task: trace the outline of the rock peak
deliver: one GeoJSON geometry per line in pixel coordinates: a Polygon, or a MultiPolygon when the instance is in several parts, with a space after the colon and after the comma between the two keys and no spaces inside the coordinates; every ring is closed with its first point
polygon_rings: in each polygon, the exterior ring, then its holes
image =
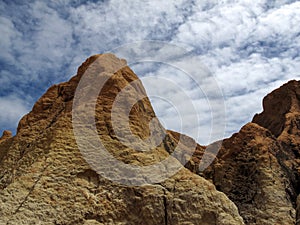
{"type": "Polygon", "coordinates": [[[2,136],[0,138],[0,142],[4,141],[12,137],[12,132],[7,130],[4,130],[2,136]]]}
{"type": "MultiPolygon", "coordinates": [[[[100,54],[94,55],[86,59],[79,67],[76,75],[72,77],[69,81],[61,83],[60,84],[51,86],[46,92],[34,105],[31,112],[23,117],[19,123],[17,130],[17,134],[23,129],[29,129],[33,132],[39,133],[42,130],[50,127],[64,114],[72,113],[72,102],[78,85],[82,77],[88,69],[92,66],[97,68],[97,73],[100,69],[111,74],[113,70],[117,74],[118,70],[123,71],[118,73],[119,78],[122,79],[122,75],[125,80],[130,80],[138,79],[134,73],[127,65],[126,60],[117,58],[113,53],[106,53],[104,54],[100,54]],[[34,124],[39,124],[35,128],[34,124]]],[[[114,82],[107,82],[104,89],[112,91],[113,88],[121,89],[120,83],[114,82]]],[[[94,80],[90,79],[88,85],[93,85],[94,80]]],[[[29,135],[29,132],[23,132],[23,135],[29,135]]]]}
{"type": "Polygon", "coordinates": [[[143,86],[137,76],[127,65],[126,61],[109,53],[91,56],[78,69],[77,74],[68,81],[51,87],[36,103],[31,112],[20,120],[17,134],[13,139],[10,132],[5,131],[0,141],[0,224],[143,224],[147,225],[162,224],[250,225],[296,224],[300,219],[300,138],[299,81],[291,81],[269,94],[264,100],[264,111],[253,118],[254,123],[249,123],[230,138],[214,143],[220,150],[209,154],[215,160],[205,171],[199,170],[204,154],[212,146],[202,147],[190,138],[179,133],[165,130],[157,119],[143,86]],[[180,164],[180,169],[173,172],[180,164]]]}
{"type": "Polygon", "coordinates": [[[96,54],[91,56],[85,60],[78,69],[77,72],[77,76],[81,77],[86,71],[90,65],[94,63],[97,60],[101,61],[103,65],[104,62],[106,66],[106,67],[110,67],[114,66],[115,67],[121,63],[126,65],[127,63],[125,59],[120,59],[116,57],[113,53],[104,53],[102,54],[96,54]],[[101,59],[98,58],[101,57],[101,59]]]}
{"type": "MultiPolygon", "coordinates": [[[[160,182],[148,182],[154,178],[161,176],[160,170],[167,172],[173,171],[174,166],[187,159],[196,144],[191,138],[185,137],[181,141],[180,134],[165,131],[155,118],[155,114],[141,82],[124,61],[111,54],[90,56],[79,68],[77,75],[68,81],[51,87],[36,103],[30,113],[23,117],[19,124],[16,136],[13,140],[0,143],[0,224],[143,224],[147,225],[158,224],[205,224],[244,225],[243,220],[240,216],[236,207],[224,194],[217,191],[214,185],[180,165],[178,173],[167,176],[160,182]],[[88,148],[83,152],[81,146],[82,142],[78,142],[78,135],[83,138],[88,148]],[[165,133],[159,143],[153,138],[157,133],[165,133]],[[130,180],[134,184],[148,184],[146,185],[123,185],[123,180],[130,180]],[[105,153],[95,145],[100,141],[106,149],[105,153]],[[74,124],[83,129],[85,133],[77,133],[74,124]],[[173,153],[169,164],[161,164],[173,153]],[[117,166],[117,162],[123,165],[124,171],[117,166]],[[95,90],[95,99],[90,95],[95,90]],[[131,148],[131,143],[140,148],[131,148]],[[114,109],[116,99],[120,100],[114,109]],[[133,171],[138,176],[131,176],[133,171]],[[95,113],[90,117],[90,112],[95,113]],[[112,114],[116,116],[114,121],[112,114]],[[91,110],[86,109],[91,106],[91,110]],[[77,110],[78,114],[73,113],[77,110]]],[[[203,148],[197,146],[200,155],[203,148]]]]}
{"type": "Polygon", "coordinates": [[[283,85],[266,96],[263,100],[263,112],[255,115],[252,122],[259,124],[259,125],[268,129],[277,137],[281,134],[285,127],[285,123],[287,118],[293,114],[300,114],[300,81],[293,80],[283,85]]]}

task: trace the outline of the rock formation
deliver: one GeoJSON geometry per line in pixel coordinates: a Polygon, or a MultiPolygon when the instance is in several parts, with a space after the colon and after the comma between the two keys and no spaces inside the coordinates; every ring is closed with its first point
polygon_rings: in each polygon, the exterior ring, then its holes
{"type": "Polygon", "coordinates": [[[12,133],[9,131],[5,130],[0,138],[0,142],[2,142],[6,140],[7,139],[11,138],[12,137],[12,133]]]}
{"type": "MultiPolygon", "coordinates": [[[[57,85],[52,86],[37,102],[30,113],[23,117],[20,122],[15,136],[7,139],[0,143],[0,224],[208,224],[244,224],[234,203],[224,194],[216,190],[214,185],[208,181],[184,168],[166,180],[157,183],[147,184],[144,177],[137,178],[144,185],[124,185],[115,169],[116,165],[105,158],[97,158],[97,148],[93,153],[97,162],[88,164],[79,148],[74,134],[73,123],[80,125],[80,121],[88,118],[88,114],[72,114],[72,108],[76,108],[77,112],[82,112],[93,103],[93,99],[85,98],[102,79],[108,78],[96,100],[95,115],[94,122],[99,138],[110,154],[127,165],[145,166],[154,164],[168,158],[170,154],[174,155],[171,162],[178,165],[186,155],[191,154],[190,146],[195,146],[200,155],[202,147],[197,145],[192,139],[173,132],[165,131],[156,118],[148,98],[144,98],[134,104],[128,116],[121,106],[127,103],[120,100],[119,123],[124,126],[122,118],[129,117],[129,126],[136,140],[143,140],[133,146],[147,147],[146,151],[127,147],[122,138],[126,137],[128,130],[122,130],[123,126],[119,126],[118,135],[112,128],[112,120],[111,116],[115,97],[126,87],[125,96],[129,100],[145,94],[144,88],[137,77],[124,61],[110,54],[92,56],[79,67],[77,74],[70,81],[57,85]],[[79,97],[81,104],[74,103],[75,93],[81,79],[89,69],[95,80],[91,79],[81,91],[79,97]],[[106,179],[102,172],[111,171],[111,176],[116,182],[106,179]],[[152,142],[156,142],[159,137],[163,138],[161,143],[153,148],[152,142]],[[152,130],[160,135],[150,134],[149,123],[153,126],[152,130]],[[178,145],[182,151],[175,152],[178,145]]],[[[85,144],[89,145],[95,141],[91,136],[93,131],[87,123],[83,128],[87,139],[85,144]]]]}
{"type": "Polygon", "coordinates": [[[300,191],[300,175],[299,158],[300,141],[299,131],[300,81],[291,81],[266,96],[263,101],[263,112],[254,116],[252,123],[246,124],[238,133],[223,141],[222,146],[214,162],[202,175],[211,180],[215,184],[217,189],[225,193],[237,206],[246,224],[294,224],[299,223],[299,196],[297,201],[297,197],[300,191]]]}
{"type": "Polygon", "coordinates": [[[252,122],[245,125],[240,131],[229,138],[206,147],[198,145],[193,139],[173,131],[165,130],[157,119],[144,89],[139,79],[127,65],[125,60],[119,59],[111,54],[90,56],[79,68],[76,75],[67,82],[52,86],[36,103],[31,112],[21,119],[15,137],[5,131],[0,140],[0,224],[117,224],[174,225],[178,224],[221,225],[249,224],[264,225],[289,225],[300,224],[300,166],[300,121],[300,81],[291,81],[268,95],[264,100],[264,111],[254,117],[252,122]],[[212,164],[204,171],[199,171],[199,163],[205,151],[219,145],[220,150],[212,164]]]}

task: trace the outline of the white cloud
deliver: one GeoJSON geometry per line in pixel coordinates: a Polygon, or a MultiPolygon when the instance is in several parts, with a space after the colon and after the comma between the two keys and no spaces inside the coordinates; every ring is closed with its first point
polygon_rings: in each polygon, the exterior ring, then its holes
{"type": "Polygon", "coordinates": [[[0,16],[0,21],[1,39],[0,46],[1,50],[0,59],[1,59],[9,63],[13,62],[13,54],[12,56],[13,43],[20,35],[20,34],[15,28],[13,23],[7,18],[0,16]]]}
{"type": "Polygon", "coordinates": [[[21,99],[13,95],[12,95],[4,97],[0,97],[0,123],[2,127],[0,127],[2,130],[9,129],[14,128],[12,127],[17,127],[18,122],[22,117],[24,114],[28,113],[29,109],[25,102],[21,99]]]}
{"type": "Polygon", "coordinates": [[[300,24],[300,3],[296,2],[288,4],[288,1],[275,1],[273,5],[269,2],[237,1],[231,2],[227,1],[216,5],[207,11],[203,11],[193,14],[186,23],[182,24],[173,40],[192,44],[198,51],[201,56],[201,62],[205,64],[214,74],[225,95],[225,100],[227,112],[227,130],[226,135],[238,130],[241,125],[251,120],[252,116],[257,112],[261,111],[261,101],[264,96],[278,85],[283,83],[290,79],[300,79],[299,71],[300,67],[299,60],[300,27],[295,24],[300,24]]]}
{"type": "MultiPolygon", "coordinates": [[[[47,2],[35,1],[21,5],[0,3],[1,15],[0,19],[1,41],[0,65],[3,65],[0,75],[1,88],[5,90],[9,87],[15,88],[15,96],[11,102],[4,99],[12,99],[11,92],[6,94],[1,92],[1,126],[11,126],[16,123],[21,114],[28,111],[27,103],[33,104],[37,97],[35,87],[44,90],[55,82],[61,82],[74,74],[77,68],[89,55],[111,50],[123,44],[144,40],[156,40],[169,42],[188,47],[192,52],[182,58],[181,69],[190,68],[192,75],[204,65],[214,74],[214,78],[205,76],[205,68],[201,84],[202,92],[180,71],[173,68],[149,64],[135,65],[134,69],[140,75],[153,75],[170,79],[179,85],[194,103],[198,110],[196,114],[185,104],[187,100],[176,88],[167,88],[167,82],[145,83],[146,89],[150,92],[167,99],[173,97],[181,108],[191,136],[206,144],[212,125],[211,107],[220,106],[213,99],[216,89],[215,80],[223,91],[227,113],[227,122],[226,135],[238,130],[242,125],[250,120],[255,113],[261,111],[261,101],[265,94],[290,79],[300,79],[300,2],[288,0],[261,0],[257,1],[239,0],[210,1],[206,0],[176,1],[121,1],[113,0],[100,3],[73,1],[60,0],[47,2]],[[195,116],[199,116],[200,124],[195,123],[195,116]],[[21,100],[20,96],[28,96],[26,102],[21,100]],[[195,133],[200,125],[200,137],[195,133]],[[212,97],[208,102],[207,96],[212,97]],[[16,109],[15,114],[11,110],[16,109]],[[15,14],[10,12],[20,12],[15,14]]],[[[170,105],[156,99],[153,106],[169,128],[176,129],[180,126],[178,117],[170,105]]],[[[170,49],[157,49],[158,53],[164,52],[167,59],[176,49],[170,49]]],[[[217,110],[213,115],[222,117],[217,110]]],[[[156,52],[147,51],[149,55],[156,52]]]]}

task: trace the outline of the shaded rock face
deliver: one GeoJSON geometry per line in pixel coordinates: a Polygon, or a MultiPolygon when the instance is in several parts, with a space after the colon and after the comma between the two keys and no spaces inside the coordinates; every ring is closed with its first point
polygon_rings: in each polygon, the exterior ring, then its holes
{"type": "Polygon", "coordinates": [[[278,159],[287,172],[287,175],[292,184],[290,188],[293,199],[293,204],[296,205],[297,213],[297,224],[300,224],[299,198],[297,202],[297,197],[300,193],[300,82],[294,80],[285,84],[265,97],[264,102],[264,111],[253,118],[253,122],[254,122],[270,130],[282,146],[282,151],[278,155],[278,159]],[[269,114],[280,115],[280,119],[274,119],[273,123],[266,122],[264,119],[271,115],[269,114]],[[268,108],[276,104],[278,108],[274,108],[273,111],[268,108]],[[278,124],[275,127],[274,124],[278,124]]]}
{"type": "Polygon", "coordinates": [[[274,136],[278,137],[287,131],[290,135],[294,132],[299,133],[299,125],[297,128],[297,120],[291,123],[291,117],[297,117],[300,112],[300,82],[293,80],[284,85],[266,96],[263,101],[263,112],[254,116],[253,121],[255,123],[270,130],[274,136]],[[293,130],[291,126],[296,126],[293,130]]]}
{"type": "Polygon", "coordinates": [[[12,137],[12,133],[9,131],[5,130],[0,138],[0,142],[2,142],[12,137]]]}
{"type": "Polygon", "coordinates": [[[280,161],[288,168],[289,172],[290,179],[292,180],[293,186],[295,190],[300,190],[300,81],[291,81],[271,93],[265,97],[264,102],[264,111],[260,114],[256,115],[253,119],[253,121],[263,127],[268,128],[277,139],[283,147],[283,149],[280,155],[280,161]],[[274,118],[274,122],[270,123],[266,118],[270,117],[274,117],[279,114],[278,119],[274,118]],[[273,107],[272,111],[272,105],[277,105],[277,108],[273,107]]]}
{"type": "Polygon", "coordinates": [[[271,132],[253,123],[249,123],[242,128],[240,132],[225,140],[224,141],[215,161],[204,173],[206,178],[211,179],[218,189],[223,192],[238,206],[240,214],[243,217],[246,224],[294,224],[296,216],[293,200],[291,182],[288,178],[285,168],[282,167],[276,156],[282,151],[282,148],[271,132]]]}
{"type": "MultiPolygon", "coordinates": [[[[162,141],[156,147],[144,152],[134,150],[126,146],[120,139],[112,128],[111,112],[114,99],[124,87],[129,86],[128,99],[132,98],[139,93],[145,93],[144,89],[137,77],[124,61],[110,54],[92,56],[79,67],[77,74],[70,81],[50,87],[46,93],[37,101],[31,112],[22,118],[19,124],[16,136],[3,140],[0,144],[0,224],[154,224],[190,224],[221,225],[244,224],[236,206],[224,193],[217,191],[214,185],[205,179],[187,169],[183,168],[163,182],[138,186],[128,186],[113,182],[103,177],[94,167],[87,163],[76,143],[72,122],[72,111],[75,93],[81,79],[85,76],[85,72],[98,60],[105,66],[94,75],[102,78],[109,74],[110,68],[119,63],[125,64],[108,79],[98,97],[95,109],[95,122],[98,135],[111,154],[117,159],[126,163],[140,166],[151,165],[167,158],[175,149],[179,142],[180,134],[169,131],[165,131],[157,120],[154,124],[154,131],[165,133],[162,141]],[[130,85],[133,81],[137,81],[134,85],[130,85]]],[[[156,117],[148,98],[144,98],[132,106],[129,115],[129,126],[133,134],[141,140],[146,140],[152,134],[149,125],[156,117]]],[[[196,145],[196,152],[193,157],[199,159],[203,153],[204,148],[196,144],[191,138],[184,136],[180,151],[173,160],[181,163],[181,158],[185,158],[194,149],[189,149],[190,145],[196,145]]],[[[88,99],[85,104],[77,106],[82,110],[91,103],[88,99]]],[[[191,170],[195,170],[195,164],[191,161],[188,165],[191,170]]],[[[114,165],[111,164],[110,168],[114,177],[114,165]]],[[[122,112],[118,118],[125,118],[122,112]]],[[[122,135],[128,132],[122,130],[120,125],[122,135]]],[[[83,93],[90,90],[84,88],[83,93]]],[[[99,164],[104,164],[100,159],[99,164]]],[[[91,84],[91,88],[96,86],[91,84]]]]}
{"type": "Polygon", "coordinates": [[[9,145],[10,146],[12,139],[12,133],[9,131],[5,130],[3,133],[1,138],[0,139],[0,143],[3,147],[1,151],[0,149],[0,162],[1,162],[3,158],[7,153],[9,145]]]}
{"type": "Polygon", "coordinates": [[[300,81],[291,81],[264,97],[263,103],[264,111],[254,116],[253,123],[246,124],[238,133],[220,143],[221,148],[214,162],[201,174],[206,178],[210,180],[215,184],[217,189],[223,192],[236,204],[243,219],[246,224],[299,224],[300,219],[299,204],[300,181],[299,164],[300,157],[299,152],[300,147],[299,142],[300,138],[299,134],[300,92],[300,81]]]}

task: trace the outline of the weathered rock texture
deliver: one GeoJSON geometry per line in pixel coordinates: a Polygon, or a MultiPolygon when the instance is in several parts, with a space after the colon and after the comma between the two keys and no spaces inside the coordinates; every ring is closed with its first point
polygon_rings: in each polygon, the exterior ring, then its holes
{"type": "Polygon", "coordinates": [[[271,132],[253,123],[249,123],[242,128],[240,132],[234,135],[230,138],[224,141],[215,161],[204,173],[206,178],[212,179],[218,190],[223,192],[238,206],[240,214],[244,219],[246,224],[294,224],[295,218],[295,210],[293,206],[292,199],[290,195],[291,183],[285,170],[281,165],[276,156],[282,151],[282,148],[274,136],[272,136],[271,132]]]}
{"type": "Polygon", "coordinates": [[[277,159],[285,170],[288,178],[291,184],[287,189],[287,193],[291,196],[292,204],[298,209],[297,214],[297,224],[300,224],[300,207],[299,203],[300,185],[300,82],[293,80],[284,85],[266,96],[263,102],[264,111],[253,118],[253,122],[254,122],[270,130],[272,134],[276,137],[278,142],[282,146],[282,150],[277,155],[277,159]],[[273,118],[273,122],[272,122],[267,118],[273,118]],[[296,200],[298,195],[298,201],[296,200]]]}
{"type": "Polygon", "coordinates": [[[6,140],[7,139],[11,138],[12,137],[12,133],[9,131],[5,130],[0,138],[0,143],[6,140]]]}
{"type": "Polygon", "coordinates": [[[300,120],[300,81],[291,81],[266,96],[263,102],[264,111],[254,117],[253,122],[245,125],[238,133],[220,143],[214,143],[222,145],[213,164],[201,174],[205,177],[210,180],[215,184],[217,189],[225,193],[237,206],[246,224],[270,225],[273,224],[294,224],[299,223],[299,196],[297,202],[297,197],[300,191],[299,155],[300,143],[299,128],[300,120]]]}
{"type": "Polygon", "coordinates": [[[282,163],[288,169],[288,173],[293,185],[294,190],[300,190],[300,81],[291,81],[266,96],[263,102],[264,110],[261,114],[255,115],[252,121],[269,130],[277,139],[283,147],[280,153],[279,158],[282,163]],[[270,121],[269,118],[273,118],[273,121],[270,121]]]}
{"type": "MultiPolygon", "coordinates": [[[[109,74],[110,69],[116,64],[126,63],[110,54],[91,56],[78,70],[77,75],[67,82],[52,86],[37,102],[30,113],[22,118],[18,127],[17,134],[13,137],[1,138],[0,149],[0,224],[133,224],[184,224],[221,225],[244,224],[235,204],[223,193],[216,190],[215,185],[187,169],[183,168],[173,176],[163,182],[138,186],[127,186],[112,182],[97,173],[91,165],[86,162],[78,148],[73,131],[72,122],[72,109],[75,92],[79,82],[87,70],[95,65],[96,60],[100,60],[101,68],[96,68],[95,75],[101,79],[109,74]]],[[[137,151],[127,147],[119,139],[112,128],[111,114],[113,101],[117,95],[125,86],[129,86],[128,99],[145,92],[137,76],[125,65],[113,75],[105,84],[99,95],[95,111],[95,122],[99,137],[112,155],[123,162],[140,166],[151,165],[165,159],[175,151],[180,135],[169,131],[158,146],[147,151],[137,151]],[[134,85],[129,84],[136,80],[134,85]]],[[[164,129],[155,118],[155,114],[148,99],[144,98],[134,105],[129,115],[129,126],[133,134],[140,139],[145,140],[150,136],[149,122],[154,120],[154,131],[165,133],[164,129]]],[[[181,147],[182,151],[175,155],[179,162],[191,153],[190,144],[195,145],[197,150],[193,157],[200,157],[204,148],[198,145],[190,138],[185,137],[181,147]]],[[[83,109],[91,103],[88,98],[84,105],[80,105],[78,109],[83,109]]],[[[114,171],[114,163],[109,168],[112,172],[112,176],[117,176],[114,171]]],[[[127,131],[121,128],[121,133],[125,136],[127,131]]],[[[125,118],[121,110],[120,119],[125,118]]],[[[141,142],[141,147],[145,147],[145,143],[141,142]]],[[[88,135],[89,126],[85,127],[88,135]]],[[[89,87],[94,88],[92,82],[89,87]]],[[[105,164],[99,160],[98,164],[105,164]]],[[[288,203],[282,207],[289,207],[288,203]]],[[[189,166],[196,165],[190,162],[189,166]]],[[[278,195],[282,192],[280,188],[278,195]]]]}
{"type": "Polygon", "coordinates": [[[17,129],[17,134],[13,137],[6,131],[0,139],[0,224],[126,224],[173,225],[177,224],[222,225],[246,224],[261,225],[300,225],[300,81],[291,81],[268,95],[263,101],[264,111],[254,117],[252,122],[245,125],[240,131],[229,138],[206,147],[196,144],[193,139],[173,131],[166,131],[157,119],[141,82],[124,61],[110,54],[90,56],[79,68],[77,74],[70,81],[51,87],[37,102],[30,113],[22,118],[17,129]],[[127,165],[134,165],[143,168],[163,162],[172,155],[170,163],[165,166],[155,168],[151,178],[156,178],[160,172],[168,172],[178,165],[185,164],[179,171],[161,182],[147,183],[148,179],[142,172],[130,178],[131,171],[120,171],[114,161],[106,157],[99,157],[99,148],[93,149],[99,139],[112,156],[127,165]],[[215,146],[221,148],[212,164],[204,171],[199,171],[199,165],[204,153],[215,146]],[[95,100],[88,98],[97,88],[99,84],[105,84],[95,100]],[[77,126],[83,130],[82,143],[78,142],[77,126]],[[114,104],[122,93],[124,98],[120,98],[115,115],[114,104]],[[84,157],[83,147],[87,147],[91,154],[84,157]],[[89,71],[93,79],[84,81],[89,71]],[[94,118],[90,120],[88,111],[92,111],[94,118]],[[86,85],[78,91],[82,82],[86,85]],[[112,179],[107,179],[107,171],[112,179]]]}

